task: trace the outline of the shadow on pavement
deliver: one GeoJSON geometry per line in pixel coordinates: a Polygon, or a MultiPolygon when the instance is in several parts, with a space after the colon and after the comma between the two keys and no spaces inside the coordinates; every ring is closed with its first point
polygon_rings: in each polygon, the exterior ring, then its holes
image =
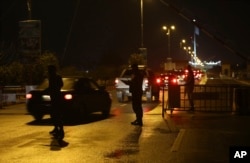
{"type": "Polygon", "coordinates": [[[63,148],[68,146],[69,144],[69,143],[63,140],[62,141],[58,141],[57,139],[52,138],[50,145],[50,150],[53,151],[59,151],[63,148]]]}
{"type": "MultiPolygon", "coordinates": [[[[110,116],[106,118],[100,114],[91,114],[86,117],[81,118],[83,119],[70,118],[66,118],[68,119],[64,120],[64,126],[70,126],[86,124],[99,121],[109,118],[110,118],[114,115],[110,115],[110,116]]],[[[27,125],[44,126],[49,126],[53,125],[52,122],[51,118],[45,118],[41,120],[38,120],[40,121],[34,120],[32,121],[27,123],[27,125]]]]}

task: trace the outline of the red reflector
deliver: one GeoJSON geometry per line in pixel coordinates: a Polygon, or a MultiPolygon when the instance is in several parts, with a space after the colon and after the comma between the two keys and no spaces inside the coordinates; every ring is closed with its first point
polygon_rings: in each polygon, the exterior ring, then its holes
{"type": "Polygon", "coordinates": [[[32,98],[32,94],[28,93],[30,94],[26,94],[26,99],[31,99],[32,98]]]}
{"type": "Polygon", "coordinates": [[[172,83],[177,83],[177,79],[172,79],[172,83]]]}
{"type": "Polygon", "coordinates": [[[161,79],[157,78],[156,81],[156,83],[161,83],[161,79]]]}

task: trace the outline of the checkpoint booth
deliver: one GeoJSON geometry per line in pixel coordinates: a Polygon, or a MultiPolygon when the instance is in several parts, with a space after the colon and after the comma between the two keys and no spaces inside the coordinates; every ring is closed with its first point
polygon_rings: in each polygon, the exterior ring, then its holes
{"type": "Polygon", "coordinates": [[[171,85],[171,83],[168,87],[168,98],[167,109],[179,108],[180,106],[180,86],[178,85],[171,85]]]}
{"type": "Polygon", "coordinates": [[[170,81],[172,80],[170,75],[168,79],[168,84],[167,86],[168,87],[162,86],[162,117],[164,117],[164,113],[165,115],[166,111],[170,111],[171,113],[171,115],[174,109],[175,108],[179,108],[181,105],[181,100],[180,85],[176,84],[171,84],[173,83],[169,82],[170,81]],[[165,103],[165,99],[164,95],[165,89],[166,87],[168,91],[167,95],[168,97],[166,101],[166,105],[165,103]]]}
{"type": "Polygon", "coordinates": [[[169,84],[168,87],[168,99],[166,105],[166,109],[162,110],[164,111],[164,113],[168,110],[172,113],[175,107],[176,108],[180,108],[181,105],[180,100],[181,102],[180,97],[180,87],[179,85],[175,85],[169,84]]]}

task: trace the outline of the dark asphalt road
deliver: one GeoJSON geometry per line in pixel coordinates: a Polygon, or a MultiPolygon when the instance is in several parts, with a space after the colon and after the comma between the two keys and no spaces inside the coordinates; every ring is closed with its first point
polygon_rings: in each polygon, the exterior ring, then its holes
{"type": "MultiPolygon", "coordinates": [[[[168,114],[168,110],[163,119],[161,115],[162,108],[160,104],[154,109],[144,114],[144,121],[145,125],[141,129],[136,127],[133,132],[131,132],[129,136],[138,137],[137,142],[127,142],[131,139],[125,139],[125,144],[137,144],[139,147],[129,146],[125,146],[121,144],[114,149],[111,153],[107,153],[106,157],[108,158],[106,162],[110,160],[125,162],[130,160],[131,153],[136,155],[137,162],[157,162],[186,163],[225,163],[229,162],[230,155],[229,154],[230,147],[235,146],[250,146],[250,116],[244,115],[239,115],[228,113],[211,113],[197,112],[191,113],[183,111],[174,111],[172,115],[168,114]],[[117,158],[111,158],[117,156],[118,153],[121,156],[117,158]],[[136,151],[130,150],[132,149],[139,149],[136,151]]],[[[15,112],[17,115],[16,109],[11,109],[12,105],[0,110],[0,114],[11,114],[15,112]]],[[[21,115],[23,111],[20,110],[21,115]]]]}

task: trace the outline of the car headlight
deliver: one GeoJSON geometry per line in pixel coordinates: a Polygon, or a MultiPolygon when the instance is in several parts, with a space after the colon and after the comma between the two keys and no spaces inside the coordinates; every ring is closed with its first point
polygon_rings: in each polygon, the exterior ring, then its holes
{"type": "Polygon", "coordinates": [[[51,101],[50,95],[42,95],[43,102],[44,101],[51,101]]]}

